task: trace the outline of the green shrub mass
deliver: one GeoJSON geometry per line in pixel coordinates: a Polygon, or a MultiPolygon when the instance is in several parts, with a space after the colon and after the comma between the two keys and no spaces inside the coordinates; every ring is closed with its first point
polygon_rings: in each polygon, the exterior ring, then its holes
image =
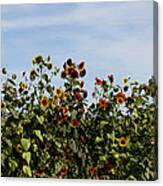
{"type": "Polygon", "coordinates": [[[4,67],[2,71],[1,110],[1,130],[2,134],[1,139],[1,175],[7,177],[42,177],[84,179],[137,180],[155,180],[157,177],[157,99],[157,88],[156,83],[153,77],[149,79],[147,83],[140,83],[137,81],[132,81],[130,77],[125,77],[120,85],[115,84],[114,76],[110,74],[106,79],[96,78],[94,86],[94,92],[90,93],[92,98],[88,101],[88,93],[82,79],[87,73],[84,60],[77,65],[70,58],[66,61],[61,69],[57,68],[52,62],[50,57],[44,58],[40,55],[32,59],[32,70],[29,72],[23,72],[21,77],[8,73],[4,67]],[[62,87],[57,87],[55,82],[58,75],[63,81],[62,87]]]}

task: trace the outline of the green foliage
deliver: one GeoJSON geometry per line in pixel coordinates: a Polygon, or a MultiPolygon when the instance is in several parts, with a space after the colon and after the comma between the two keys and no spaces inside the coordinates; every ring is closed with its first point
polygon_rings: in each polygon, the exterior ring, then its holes
{"type": "Polygon", "coordinates": [[[52,62],[50,56],[44,59],[40,54],[32,60],[33,67],[29,73],[23,72],[21,79],[14,74],[10,75],[4,67],[2,70],[3,78],[1,104],[1,121],[2,139],[1,166],[2,176],[31,177],[75,178],[88,179],[153,180],[157,178],[157,87],[154,77],[150,78],[147,83],[140,83],[136,81],[132,81],[131,78],[125,77],[122,85],[116,85],[113,75],[108,75],[107,79],[96,78],[94,91],[92,94],[92,102],[88,103],[87,94],[88,94],[82,79],[86,74],[85,64],[83,61],[76,65],[70,58],[65,62],[62,69],[57,68],[52,62]],[[55,83],[55,79],[59,74],[64,82],[62,87],[56,87],[55,83]]]}

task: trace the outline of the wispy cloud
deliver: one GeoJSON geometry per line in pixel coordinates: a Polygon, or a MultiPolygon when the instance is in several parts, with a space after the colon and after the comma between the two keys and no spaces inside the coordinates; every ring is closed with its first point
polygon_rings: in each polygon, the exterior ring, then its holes
{"type": "MultiPolygon", "coordinates": [[[[62,12],[64,13],[59,15],[54,12],[49,15],[37,15],[31,16],[29,12],[26,17],[26,14],[15,19],[2,20],[2,26],[7,29],[23,29],[35,27],[40,27],[64,25],[69,25],[76,24],[82,26],[90,26],[106,24],[108,26],[125,26],[129,24],[132,25],[137,25],[142,26],[149,21],[151,15],[151,11],[148,7],[152,5],[145,2],[138,2],[140,3],[131,2],[128,9],[128,3],[111,3],[81,4],[77,4],[76,8],[69,12],[62,12]]],[[[40,5],[37,7],[33,5],[22,5],[19,9],[21,10],[23,15],[23,9],[28,10],[33,13],[33,11],[39,7],[40,5]]],[[[10,7],[7,13],[12,14],[12,11],[18,11],[18,7],[10,7]]],[[[54,5],[61,9],[65,5],[59,4],[61,5],[54,5]]],[[[41,10],[45,11],[44,9],[41,5],[41,10]]],[[[4,9],[5,10],[5,6],[4,9]]]]}
{"type": "Polygon", "coordinates": [[[21,6],[17,7],[7,6],[3,6],[2,23],[2,39],[4,38],[2,50],[2,54],[6,63],[12,68],[17,69],[12,63],[13,59],[17,61],[20,69],[29,66],[31,58],[37,53],[52,54],[56,64],[60,66],[63,61],[68,57],[71,57],[78,62],[81,58],[87,61],[88,71],[89,75],[87,75],[86,82],[89,88],[96,75],[104,77],[108,73],[113,73],[121,77],[126,74],[140,80],[144,81],[152,74],[153,58],[152,54],[153,48],[153,34],[152,15],[153,7],[152,2],[142,2],[102,3],[78,3],[68,4],[46,5],[30,5],[23,10],[21,6]]]}

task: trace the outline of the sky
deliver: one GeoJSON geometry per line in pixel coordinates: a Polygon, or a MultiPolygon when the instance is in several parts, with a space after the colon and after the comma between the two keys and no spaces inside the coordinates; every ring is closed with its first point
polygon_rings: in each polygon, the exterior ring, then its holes
{"type": "Polygon", "coordinates": [[[51,56],[53,61],[58,67],[62,67],[63,63],[67,58],[71,58],[77,63],[83,60],[86,62],[87,74],[84,80],[85,80],[87,89],[91,91],[93,90],[95,76],[96,77],[106,78],[108,74],[113,74],[115,78],[116,83],[121,83],[124,76],[130,76],[133,80],[138,80],[145,83],[153,73],[153,1],[141,1],[129,2],[122,2],[81,3],[42,4],[2,5],[1,8],[1,23],[2,27],[1,31],[2,41],[2,47],[1,51],[2,55],[2,66],[4,66],[12,72],[19,74],[23,71],[31,68],[31,62],[32,58],[41,53],[44,57],[51,56]]]}

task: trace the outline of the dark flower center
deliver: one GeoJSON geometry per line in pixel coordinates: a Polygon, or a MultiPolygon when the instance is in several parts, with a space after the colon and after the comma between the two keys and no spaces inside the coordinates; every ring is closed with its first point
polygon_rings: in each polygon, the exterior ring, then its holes
{"type": "Polygon", "coordinates": [[[48,104],[46,103],[48,103],[46,99],[45,98],[42,102],[42,103],[44,106],[48,104]]]}

